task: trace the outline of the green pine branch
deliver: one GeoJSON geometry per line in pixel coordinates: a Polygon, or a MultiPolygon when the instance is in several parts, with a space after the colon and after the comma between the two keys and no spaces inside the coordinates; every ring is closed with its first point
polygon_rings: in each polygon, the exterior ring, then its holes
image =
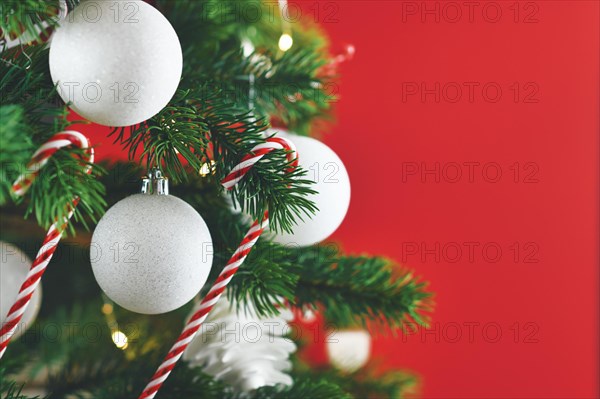
{"type": "MultiPolygon", "coordinates": [[[[258,32],[262,32],[264,24],[254,18],[250,19],[248,14],[243,12],[249,5],[261,9],[264,5],[254,0],[240,0],[224,2],[217,0],[198,0],[191,2],[183,2],[175,0],[157,0],[158,7],[174,27],[180,40],[184,54],[184,59],[189,59],[199,54],[204,55],[213,53],[225,42],[239,39],[249,27],[253,27],[258,32]]],[[[188,65],[184,65],[184,76],[195,68],[188,65]]]]}
{"type": "Polygon", "coordinates": [[[280,120],[290,129],[302,134],[306,134],[311,123],[316,117],[323,118],[327,117],[332,105],[336,100],[336,96],[332,93],[330,78],[319,74],[328,61],[318,48],[296,46],[280,56],[268,51],[256,52],[248,56],[244,55],[239,42],[234,42],[223,48],[188,73],[182,84],[183,88],[189,84],[194,86],[211,80],[227,97],[241,108],[251,109],[255,114],[264,117],[272,116],[280,120]]]}
{"type": "Polygon", "coordinates": [[[318,379],[323,379],[339,387],[353,397],[358,399],[363,398],[380,398],[399,399],[410,397],[418,391],[419,381],[417,377],[412,373],[400,370],[381,371],[380,359],[371,360],[364,366],[356,371],[348,372],[338,370],[332,367],[311,367],[296,358],[294,368],[292,374],[293,378],[318,379]]]}
{"type": "Polygon", "coordinates": [[[59,0],[48,0],[44,1],[34,0],[3,0],[0,4],[0,30],[7,36],[11,38],[19,38],[24,40],[23,44],[38,39],[44,28],[44,23],[50,26],[56,26],[58,22],[57,18],[60,8],[59,0]]]}
{"type": "Polygon", "coordinates": [[[0,397],[4,399],[38,399],[39,397],[31,397],[21,394],[25,384],[17,382],[14,377],[15,371],[23,367],[23,364],[27,361],[26,357],[22,352],[9,358],[7,357],[2,359],[2,363],[0,366],[0,397]]]}
{"type": "MultiPolygon", "coordinates": [[[[162,111],[144,124],[126,128],[118,128],[113,132],[128,150],[131,159],[146,158],[148,166],[160,165],[174,182],[183,182],[190,176],[197,175],[204,164],[210,165],[215,172],[213,179],[218,184],[255,146],[265,140],[263,132],[267,127],[262,120],[255,120],[246,113],[236,113],[236,106],[224,99],[220,90],[212,90],[202,87],[197,90],[179,91],[175,99],[162,111]]],[[[310,187],[312,181],[303,178],[307,171],[297,167],[292,173],[286,172],[290,165],[286,152],[274,151],[261,159],[231,192],[233,200],[255,218],[261,218],[265,211],[269,209],[271,229],[290,231],[297,218],[309,217],[316,211],[316,207],[306,196],[315,192],[310,187]]]]}
{"type": "MultiPolygon", "coordinates": [[[[68,147],[60,150],[53,155],[45,166],[40,169],[40,173],[35,179],[25,198],[29,200],[26,215],[33,214],[40,225],[46,228],[56,221],[66,220],[70,210],[70,205],[74,198],[80,198],[79,204],[74,210],[74,220],[82,222],[87,229],[88,225],[85,216],[96,222],[103,213],[106,206],[104,197],[105,191],[104,186],[98,181],[98,177],[104,172],[98,165],[91,165],[85,161],[85,152],[80,149],[68,147]],[[92,166],[90,175],[85,171],[88,165],[92,166]]],[[[74,226],[70,222],[69,229],[74,234],[74,226]]]]}
{"type": "Polygon", "coordinates": [[[352,399],[352,395],[346,392],[334,382],[333,382],[324,377],[318,378],[299,378],[295,380],[293,385],[289,387],[262,387],[247,396],[252,399],[265,399],[278,398],[301,399],[352,399]]]}
{"type": "MultiPolygon", "coordinates": [[[[2,153],[0,160],[3,167],[0,173],[0,203],[5,204],[8,197],[10,186],[19,175],[28,172],[24,166],[29,160],[35,150],[54,134],[64,130],[73,123],[67,120],[68,110],[59,98],[50,78],[48,63],[48,49],[39,46],[28,46],[24,53],[13,49],[2,53],[2,62],[0,66],[0,105],[2,153]]],[[[82,163],[84,153],[78,149],[68,147],[59,150],[41,170],[25,197],[15,199],[18,203],[25,201],[28,205],[26,215],[34,214],[39,224],[46,227],[58,220],[64,220],[69,211],[67,206],[76,196],[80,198],[80,203],[75,212],[75,220],[96,220],[105,211],[104,188],[96,179],[104,171],[99,167],[94,167],[91,174],[85,173],[86,164],[82,163]]],[[[70,232],[74,231],[70,224],[70,232]]]]}
{"type": "Polygon", "coordinates": [[[19,105],[23,110],[24,120],[30,130],[29,134],[35,143],[42,143],[57,131],[63,130],[70,124],[66,119],[67,109],[60,98],[51,80],[48,63],[49,50],[42,45],[29,46],[22,51],[17,48],[3,52],[0,64],[0,105],[4,106],[13,105],[19,105]]]}
{"type": "Polygon", "coordinates": [[[159,165],[174,182],[187,180],[189,169],[199,171],[203,163],[208,162],[209,141],[206,134],[208,129],[204,117],[193,104],[193,99],[190,91],[178,91],[174,99],[167,106],[151,119],[142,124],[136,126],[117,128],[112,132],[128,151],[130,159],[140,163],[145,163],[147,169],[159,165]],[[186,170],[184,162],[191,167],[186,170]]]}
{"type": "Polygon", "coordinates": [[[0,147],[3,151],[0,151],[0,205],[4,205],[11,197],[11,192],[12,185],[20,173],[24,171],[27,164],[33,151],[33,146],[29,134],[28,127],[24,120],[24,111],[22,107],[15,105],[8,106],[0,106],[0,147]]]}
{"type": "MultiPolygon", "coordinates": [[[[159,396],[164,399],[173,399],[202,397],[204,399],[266,399],[279,398],[302,399],[306,398],[317,399],[350,399],[353,397],[345,392],[336,384],[323,378],[305,378],[301,377],[290,387],[285,386],[263,387],[249,393],[236,393],[233,388],[203,373],[201,368],[190,368],[184,362],[178,364],[162,387],[159,396]]],[[[60,389],[52,389],[46,399],[82,398],[109,399],[135,397],[141,393],[144,387],[142,383],[152,371],[149,365],[154,364],[146,357],[142,357],[119,364],[112,363],[104,364],[95,361],[93,364],[79,363],[66,364],[59,375],[52,376],[52,381],[60,378],[63,382],[60,389]]]]}
{"type": "MultiPolygon", "coordinates": [[[[39,396],[32,397],[22,394],[23,385],[17,383],[13,381],[5,381],[4,376],[0,374],[0,394],[3,399],[39,399],[39,396]]],[[[0,373],[2,373],[1,369],[0,373]]]]}
{"type": "Polygon", "coordinates": [[[248,110],[263,118],[274,117],[299,134],[307,134],[311,124],[316,118],[327,118],[332,104],[336,101],[335,86],[330,77],[322,75],[323,68],[328,62],[328,44],[321,30],[307,21],[297,22],[291,27],[295,45],[285,54],[278,49],[279,38],[283,31],[288,29],[284,23],[276,3],[248,0],[225,2],[214,0],[200,0],[192,2],[181,2],[170,0],[160,0],[159,5],[178,33],[184,53],[184,72],[180,88],[185,89],[202,86],[209,82],[220,90],[241,109],[248,110]],[[245,42],[251,43],[256,50],[253,54],[245,55],[241,48],[245,42]],[[254,79],[252,85],[250,79],[252,74],[254,79]]]}
{"type": "Polygon", "coordinates": [[[243,302],[249,296],[260,312],[269,313],[276,312],[276,306],[283,298],[298,307],[308,307],[321,309],[327,321],[339,328],[359,325],[384,330],[407,326],[406,322],[415,322],[422,325],[427,325],[428,315],[432,308],[431,294],[426,289],[426,284],[418,281],[411,272],[381,257],[343,256],[335,246],[327,245],[304,248],[286,248],[268,241],[268,238],[261,238],[239,272],[241,274],[232,280],[229,287],[230,293],[243,302]]]}
{"type": "Polygon", "coordinates": [[[405,269],[385,258],[361,256],[341,256],[336,247],[324,246],[312,252],[300,253],[297,261],[300,272],[300,278],[296,292],[297,297],[296,306],[320,305],[327,320],[339,327],[345,327],[360,324],[366,327],[372,322],[380,326],[386,325],[393,329],[405,326],[406,321],[415,322],[421,325],[427,325],[428,319],[427,313],[431,310],[431,293],[426,291],[426,284],[416,279],[411,271],[405,269]]]}

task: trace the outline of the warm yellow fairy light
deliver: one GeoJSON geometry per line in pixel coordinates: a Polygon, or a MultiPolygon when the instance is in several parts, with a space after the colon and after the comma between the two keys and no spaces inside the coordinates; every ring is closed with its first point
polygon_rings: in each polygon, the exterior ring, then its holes
{"type": "Polygon", "coordinates": [[[128,347],[128,339],[126,335],[122,332],[118,330],[114,330],[116,331],[113,331],[111,337],[113,341],[117,348],[124,350],[128,347]]]}
{"type": "Polygon", "coordinates": [[[103,314],[107,315],[112,313],[113,311],[113,305],[109,303],[105,303],[102,307],[101,311],[102,311],[103,314]]]}
{"type": "Polygon", "coordinates": [[[279,40],[279,44],[278,44],[281,51],[285,52],[289,50],[292,47],[293,43],[293,38],[287,33],[283,33],[280,38],[279,40]]]}
{"type": "Polygon", "coordinates": [[[200,176],[205,177],[210,174],[214,172],[214,168],[215,162],[214,160],[211,160],[210,163],[204,163],[201,167],[199,171],[200,176]]]}

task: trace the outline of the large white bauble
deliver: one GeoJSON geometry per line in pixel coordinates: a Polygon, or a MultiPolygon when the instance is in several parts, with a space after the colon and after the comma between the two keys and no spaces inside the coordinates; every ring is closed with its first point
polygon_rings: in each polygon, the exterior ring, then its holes
{"type": "MultiPolygon", "coordinates": [[[[28,257],[14,245],[0,241],[0,324],[3,323],[10,309],[17,297],[21,286],[25,280],[32,263],[28,257]]],[[[15,339],[26,331],[35,319],[39,311],[41,304],[41,282],[34,292],[30,302],[12,338],[15,339]]]]}
{"type": "MultiPolygon", "coordinates": [[[[309,173],[303,178],[315,181],[315,184],[311,187],[319,193],[307,196],[318,207],[318,211],[310,218],[305,216],[303,221],[298,220],[298,224],[292,227],[293,233],[280,233],[274,236],[274,241],[286,245],[308,246],[321,242],[330,236],[341,224],[348,210],[350,201],[350,182],[348,173],[342,161],[333,150],[323,143],[313,138],[301,136],[278,130],[277,136],[289,139],[295,144],[299,158],[299,165],[309,173]]],[[[272,134],[277,130],[270,130],[266,134],[272,134]]]]}
{"type": "Polygon", "coordinates": [[[183,60],[181,46],[175,31],[166,18],[152,6],[140,0],[84,0],[68,15],[52,37],[49,58],[50,70],[53,82],[57,84],[60,96],[77,113],[95,123],[111,126],[128,126],[147,120],[164,108],[173,96],[181,79],[183,60]]]}
{"type": "Polygon", "coordinates": [[[189,204],[172,195],[136,194],[122,200],[109,209],[97,225],[92,238],[90,253],[93,272],[98,283],[107,296],[121,306],[131,311],[147,314],[159,314],[176,309],[188,302],[198,293],[206,281],[212,265],[213,253],[212,240],[207,226],[203,219],[189,204]]]}
{"type": "Polygon", "coordinates": [[[371,350],[371,336],[367,331],[361,330],[341,330],[329,335],[326,348],[331,364],[340,370],[348,372],[354,372],[366,364],[369,359],[371,350]]]}

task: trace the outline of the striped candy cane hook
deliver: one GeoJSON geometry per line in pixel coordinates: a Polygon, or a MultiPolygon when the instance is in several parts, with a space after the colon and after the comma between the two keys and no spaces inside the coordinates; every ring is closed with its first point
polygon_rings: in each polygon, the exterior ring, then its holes
{"type": "MultiPolygon", "coordinates": [[[[268,212],[264,213],[262,220],[255,221],[201,303],[197,311],[193,314],[175,343],[138,399],[149,399],[154,398],[158,391],[173,369],[188,345],[192,341],[210,312],[221,296],[226,287],[248,255],[269,223],[268,212]]],[[[284,138],[268,138],[265,143],[261,143],[253,148],[251,153],[245,156],[241,161],[221,182],[226,189],[231,190],[247,173],[257,162],[270,152],[283,149],[289,151],[288,158],[291,163],[288,172],[292,171],[299,164],[294,144],[284,138]]]]}
{"type": "MultiPolygon", "coordinates": [[[[68,221],[72,216],[79,200],[77,196],[68,206],[69,211],[66,220],[55,222],[49,229],[41,247],[20,289],[17,297],[0,329],[0,359],[3,355],[28,305],[35,290],[39,284],[42,276],[55,251],[60,240],[62,232],[68,221]]],[[[86,159],[90,164],[86,166],[86,172],[90,174],[94,156],[88,138],[76,131],[65,131],[55,135],[38,149],[33,155],[27,166],[27,172],[21,175],[13,185],[12,190],[16,196],[23,196],[31,186],[41,169],[48,161],[52,155],[62,148],[72,145],[86,150],[86,159]]]]}

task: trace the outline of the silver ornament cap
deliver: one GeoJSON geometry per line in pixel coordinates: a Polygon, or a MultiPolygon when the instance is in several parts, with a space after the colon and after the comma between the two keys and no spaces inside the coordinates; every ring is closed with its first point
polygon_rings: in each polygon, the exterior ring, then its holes
{"type": "Polygon", "coordinates": [[[151,168],[147,175],[142,178],[142,184],[141,193],[145,194],[168,195],[169,193],[169,182],[168,177],[164,176],[162,172],[159,168],[151,168]]]}

